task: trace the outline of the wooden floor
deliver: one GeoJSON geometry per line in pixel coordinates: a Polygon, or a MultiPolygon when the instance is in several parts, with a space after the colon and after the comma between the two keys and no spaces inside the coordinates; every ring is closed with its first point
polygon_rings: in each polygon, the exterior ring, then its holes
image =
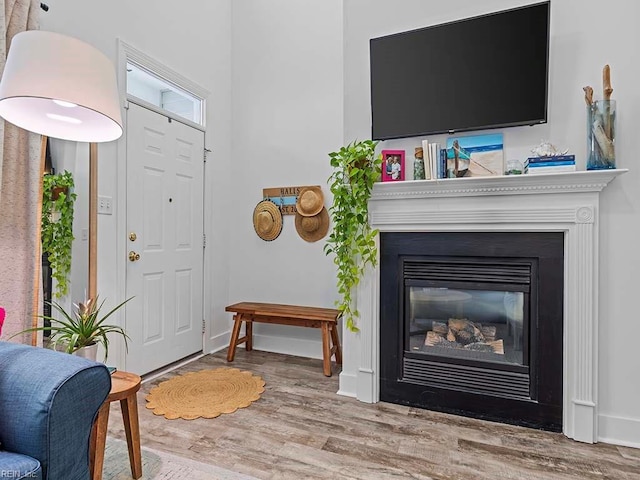
{"type": "MultiPolygon", "coordinates": [[[[572,441],[562,435],[487,422],[384,403],[370,405],[337,395],[338,381],[337,370],[330,379],[322,374],[322,361],[269,353],[238,349],[234,363],[226,363],[226,350],[200,359],[143,385],[138,397],[142,445],[212,464],[262,479],[426,479],[449,480],[513,479],[540,480],[569,479],[640,479],[640,450],[603,444],[587,445],[572,441]],[[178,374],[222,366],[232,366],[258,374],[266,381],[266,390],[261,399],[247,408],[209,420],[166,420],[145,408],[145,394],[156,384],[178,374]]],[[[108,434],[123,439],[124,435],[119,407],[113,404],[108,434]]]]}

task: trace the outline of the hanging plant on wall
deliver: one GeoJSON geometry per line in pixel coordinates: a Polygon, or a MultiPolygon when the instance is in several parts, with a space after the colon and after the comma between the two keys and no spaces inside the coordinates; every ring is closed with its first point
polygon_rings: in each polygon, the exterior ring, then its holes
{"type": "Polygon", "coordinates": [[[330,163],[334,170],[328,181],[333,197],[333,203],[330,209],[332,221],[332,230],[324,248],[325,254],[335,254],[334,262],[337,267],[337,286],[340,299],[336,302],[337,308],[341,311],[347,327],[352,331],[359,331],[354,320],[360,315],[354,303],[352,295],[364,274],[367,265],[375,266],[377,262],[377,247],[376,240],[377,230],[372,229],[368,221],[368,203],[374,183],[380,181],[382,157],[375,158],[376,141],[367,140],[353,142],[337,151],[329,154],[330,163]]]}
{"type": "Polygon", "coordinates": [[[65,171],[60,174],[48,174],[43,177],[43,189],[41,231],[43,253],[48,255],[52,273],[52,277],[56,280],[56,286],[55,297],[59,298],[65,296],[68,292],[68,280],[71,269],[72,245],[74,239],[73,232],[74,203],[77,195],[73,192],[74,182],[71,172],[65,171]]]}

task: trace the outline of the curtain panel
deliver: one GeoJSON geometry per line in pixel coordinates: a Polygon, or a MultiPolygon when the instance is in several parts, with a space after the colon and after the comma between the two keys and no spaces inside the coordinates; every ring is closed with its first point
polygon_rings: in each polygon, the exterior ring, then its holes
{"type": "MultiPolygon", "coordinates": [[[[40,220],[42,177],[40,136],[26,131],[0,119],[0,306],[7,311],[1,339],[7,339],[13,334],[31,326],[40,310],[38,299],[41,295],[41,275],[40,220]]],[[[0,0],[0,13],[5,16],[0,22],[0,28],[4,29],[0,36],[0,73],[3,69],[12,37],[21,31],[39,29],[40,2],[28,0],[0,0]]],[[[11,340],[31,344],[32,334],[15,337],[11,340]]]]}

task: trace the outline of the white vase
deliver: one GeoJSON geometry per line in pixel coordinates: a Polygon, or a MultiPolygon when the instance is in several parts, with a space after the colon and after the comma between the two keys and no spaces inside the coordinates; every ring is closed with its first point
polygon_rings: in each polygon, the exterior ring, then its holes
{"type": "Polygon", "coordinates": [[[86,358],[90,360],[96,361],[98,345],[93,343],[92,345],[85,346],[73,352],[75,355],[86,358]]]}

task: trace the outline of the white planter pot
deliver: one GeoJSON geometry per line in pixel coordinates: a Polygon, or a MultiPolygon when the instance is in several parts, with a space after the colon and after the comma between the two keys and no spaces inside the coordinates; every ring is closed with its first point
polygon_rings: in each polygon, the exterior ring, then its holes
{"type": "Polygon", "coordinates": [[[90,360],[96,361],[98,345],[94,343],[93,345],[89,345],[81,348],[73,352],[73,354],[82,357],[86,358],[90,360]]]}

